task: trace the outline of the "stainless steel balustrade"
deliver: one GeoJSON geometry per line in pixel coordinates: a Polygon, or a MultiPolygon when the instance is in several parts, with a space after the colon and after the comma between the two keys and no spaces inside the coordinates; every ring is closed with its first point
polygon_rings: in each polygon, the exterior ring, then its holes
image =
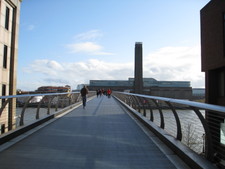
{"type": "MultiPolygon", "coordinates": [[[[37,120],[40,119],[40,112],[41,108],[45,109],[42,112],[42,117],[46,117],[50,115],[51,114],[51,110],[55,112],[57,112],[61,107],[61,109],[71,105],[82,100],[79,92],[71,92],[69,93],[55,93],[35,94],[16,95],[6,96],[0,96],[0,106],[1,104],[0,111],[0,119],[3,112],[7,107],[7,106],[12,99],[16,99],[17,105],[17,117],[16,124],[13,124],[14,128],[17,127],[25,125],[25,121],[28,123],[32,123],[31,119],[37,120]],[[35,102],[35,103],[31,101],[36,97],[41,97],[41,100],[35,102]],[[32,114],[32,118],[28,119],[30,120],[24,120],[26,119],[24,118],[29,116],[29,114],[32,114]],[[32,113],[26,113],[26,109],[27,111],[28,109],[33,112],[32,113]],[[18,100],[22,99],[23,101],[22,103],[18,100]]],[[[89,92],[88,97],[95,95],[95,92],[89,92]]]]}
{"type": "Polygon", "coordinates": [[[114,96],[143,115],[145,119],[148,119],[162,129],[163,129],[169,134],[188,146],[197,153],[202,155],[209,160],[218,163],[224,163],[225,157],[225,143],[221,144],[215,143],[214,139],[222,139],[222,136],[218,136],[218,133],[211,133],[210,126],[207,121],[205,117],[205,113],[215,112],[217,113],[217,117],[213,123],[216,124],[221,124],[221,119],[225,119],[225,107],[221,106],[213,105],[185,100],[159,97],[137,94],[121,92],[113,92],[114,96]],[[197,150],[193,148],[195,144],[199,144],[197,150]]]}

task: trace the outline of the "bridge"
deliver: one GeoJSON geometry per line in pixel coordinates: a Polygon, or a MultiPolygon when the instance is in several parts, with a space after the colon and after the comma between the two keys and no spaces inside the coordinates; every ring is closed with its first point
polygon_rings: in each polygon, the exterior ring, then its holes
{"type": "MultiPolygon", "coordinates": [[[[225,113],[224,107],[186,101],[173,99],[118,92],[113,92],[113,97],[108,98],[107,96],[96,97],[94,93],[89,94],[88,102],[85,109],[82,107],[79,93],[69,93],[5,96],[0,97],[4,102],[0,110],[1,115],[11,98],[12,99],[26,97],[25,101],[21,108],[15,125],[16,129],[12,130],[0,135],[0,163],[2,169],[49,168],[61,168],[65,169],[69,168],[104,169],[108,168],[125,169],[165,169],[183,169],[196,168],[212,169],[217,168],[216,164],[212,156],[215,152],[214,147],[209,130],[200,111],[203,109],[225,113]],[[201,137],[205,135],[200,153],[196,153],[181,142],[184,138],[184,132],[181,127],[183,124],[178,110],[186,110],[192,108],[192,113],[196,114],[204,130],[201,137]],[[39,96],[43,97],[36,105],[30,101],[39,96]],[[45,110],[45,116],[41,115],[41,109],[45,110]],[[32,113],[28,113],[28,109],[36,110],[32,113]],[[162,112],[169,109],[171,114],[162,112]],[[172,116],[174,120],[168,119],[167,115],[172,116]],[[173,123],[173,125],[166,127],[168,123],[173,123]],[[171,134],[170,131],[176,131],[171,134]],[[157,112],[153,111],[157,108],[157,112]]],[[[218,155],[223,159],[223,154],[218,155]]]]}

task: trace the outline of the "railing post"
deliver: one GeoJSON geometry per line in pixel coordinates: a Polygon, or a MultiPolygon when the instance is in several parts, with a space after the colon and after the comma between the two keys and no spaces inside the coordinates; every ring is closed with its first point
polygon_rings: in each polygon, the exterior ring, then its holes
{"type": "Polygon", "coordinates": [[[152,121],[154,121],[154,117],[152,108],[150,102],[149,104],[149,100],[148,99],[147,103],[150,110],[150,121],[154,122],[152,121]]]}
{"type": "Polygon", "coordinates": [[[164,117],[161,109],[158,103],[157,102],[158,100],[151,99],[155,104],[159,111],[160,115],[161,124],[160,125],[160,126],[163,130],[165,126],[164,120],[164,117]]]}
{"type": "Polygon", "coordinates": [[[140,101],[143,111],[143,116],[146,117],[146,105],[145,107],[146,103],[146,100],[142,97],[138,97],[139,99],[139,103],[140,101]]]}
{"type": "Polygon", "coordinates": [[[176,121],[177,129],[177,137],[176,138],[181,141],[182,139],[182,133],[180,121],[179,117],[174,107],[170,102],[166,101],[164,102],[169,106],[173,113],[176,121]]]}
{"type": "Polygon", "coordinates": [[[133,96],[135,103],[135,109],[138,110],[139,113],[142,113],[140,111],[140,107],[139,102],[136,96],[133,96]]]}
{"type": "Polygon", "coordinates": [[[136,111],[137,107],[136,109],[136,103],[134,102],[136,102],[133,95],[132,97],[131,95],[132,105],[131,107],[135,109],[136,111]]]}
{"type": "Polygon", "coordinates": [[[205,131],[205,144],[208,146],[205,146],[205,155],[208,160],[213,161],[214,150],[213,145],[211,134],[210,130],[204,118],[199,110],[200,109],[198,109],[195,107],[189,106],[193,109],[200,120],[202,124],[205,131]]]}
{"type": "Polygon", "coordinates": [[[56,96],[51,96],[49,102],[48,103],[48,107],[47,114],[50,115],[50,111],[51,105],[52,102],[55,97],[56,96]]]}
{"type": "Polygon", "coordinates": [[[34,98],[34,96],[30,96],[32,97],[28,97],[27,101],[25,103],[21,112],[20,122],[20,126],[23,126],[24,124],[24,114],[27,107],[27,106],[32,98],[34,98]]]}
{"type": "Polygon", "coordinates": [[[36,119],[37,119],[41,118],[39,116],[39,112],[41,105],[43,102],[45,98],[45,96],[44,96],[39,103],[37,108],[36,115],[36,119]]]}
{"type": "Polygon", "coordinates": [[[132,107],[132,100],[131,96],[126,96],[128,97],[129,105],[130,106],[132,107]]]}
{"type": "Polygon", "coordinates": [[[55,96],[57,97],[56,100],[57,100],[55,106],[55,112],[58,111],[59,98],[59,96],[55,96]]]}
{"type": "Polygon", "coordinates": [[[136,102],[138,112],[141,113],[141,109],[139,97],[135,96],[134,99],[136,102]]]}
{"type": "Polygon", "coordinates": [[[72,103],[72,95],[70,95],[69,98],[69,107],[72,103]]]}

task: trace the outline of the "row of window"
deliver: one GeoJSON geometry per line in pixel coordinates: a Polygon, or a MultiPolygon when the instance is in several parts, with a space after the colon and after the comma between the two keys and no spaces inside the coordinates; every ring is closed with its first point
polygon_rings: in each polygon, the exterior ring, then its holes
{"type": "MultiPolygon", "coordinates": [[[[10,10],[7,6],[6,8],[5,15],[5,29],[8,30],[9,30],[10,13],[10,10]]],[[[8,50],[8,46],[4,45],[3,54],[3,68],[5,68],[6,70],[7,66],[7,62],[8,50]]],[[[6,94],[6,85],[3,84],[2,87],[2,94],[0,95],[5,96],[6,94]]],[[[2,124],[0,127],[1,127],[0,129],[1,129],[0,133],[4,133],[5,131],[5,124],[2,124]]],[[[5,99],[2,99],[2,105],[5,101],[5,99]]]]}
{"type": "MultiPolygon", "coordinates": [[[[9,26],[10,16],[10,11],[9,7],[6,6],[5,17],[5,29],[9,30],[9,26]]],[[[5,68],[6,70],[7,66],[7,62],[8,50],[8,46],[4,45],[3,54],[3,68],[5,68]]]]}
{"type": "MultiPolygon", "coordinates": [[[[10,16],[10,11],[9,7],[6,6],[5,15],[5,29],[8,30],[9,30],[10,16]]],[[[3,50],[3,68],[5,68],[6,70],[7,66],[7,62],[8,50],[8,46],[4,45],[3,50]]],[[[6,85],[3,84],[2,87],[2,91],[1,95],[4,96],[6,95],[6,85]]],[[[2,99],[2,104],[4,103],[5,99],[2,99]]]]}

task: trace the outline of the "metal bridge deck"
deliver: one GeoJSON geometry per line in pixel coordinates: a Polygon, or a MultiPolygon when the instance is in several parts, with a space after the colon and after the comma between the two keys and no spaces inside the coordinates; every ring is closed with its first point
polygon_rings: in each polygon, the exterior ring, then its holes
{"type": "MultiPolygon", "coordinates": [[[[170,159],[176,156],[171,152],[167,154],[163,153],[154,143],[154,142],[124,110],[113,98],[108,99],[106,96],[99,98],[95,98],[87,103],[86,110],[81,106],[57,120],[44,127],[0,153],[0,163],[1,169],[69,169],[73,168],[80,169],[161,169],[173,169],[178,168],[168,159],[170,159]]],[[[186,166],[182,166],[179,168],[187,168],[186,166]]]]}

